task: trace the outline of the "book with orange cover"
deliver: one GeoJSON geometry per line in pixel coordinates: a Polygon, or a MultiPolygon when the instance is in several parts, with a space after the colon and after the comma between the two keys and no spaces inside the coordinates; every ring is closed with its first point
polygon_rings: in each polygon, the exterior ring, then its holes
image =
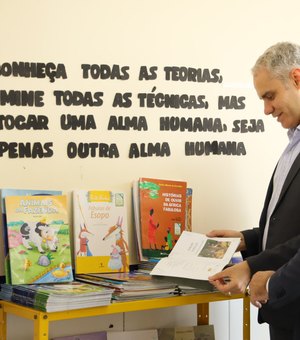
{"type": "Polygon", "coordinates": [[[149,259],[154,258],[159,258],[167,256],[173,248],[182,232],[186,227],[186,203],[187,183],[184,181],[179,181],[162,179],[146,178],[144,177],[139,179],[138,186],[140,214],[140,229],[142,256],[149,259]]]}

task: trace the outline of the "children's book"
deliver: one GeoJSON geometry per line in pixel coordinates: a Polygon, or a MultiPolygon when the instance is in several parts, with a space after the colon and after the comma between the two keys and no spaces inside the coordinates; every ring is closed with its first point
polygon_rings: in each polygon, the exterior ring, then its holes
{"type": "Polygon", "coordinates": [[[207,281],[209,276],[213,275],[222,270],[225,266],[229,264],[240,242],[240,238],[209,238],[203,234],[193,232],[183,231],[178,241],[168,257],[161,258],[149,274],[154,275],[169,277],[181,278],[193,280],[202,280],[207,281]]]}
{"type": "Polygon", "coordinates": [[[53,196],[6,196],[5,201],[6,215],[7,235],[11,276],[11,284],[27,284],[57,282],[67,282],[73,280],[71,259],[70,240],[67,206],[67,200],[65,195],[57,195],[53,196]]]}
{"type": "Polygon", "coordinates": [[[0,190],[1,202],[1,212],[2,216],[1,225],[2,229],[0,233],[0,243],[5,245],[4,247],[0,247],[2,251],[0,255],[0,275],[5,274],[6,282],[9,283],[10,281],[10,275],[9,260],[8,258],[9,254],[6,220],[5,201],[5,197],[10,196],[16,196],[39,195],[62,195],[62,191],[54,190],[47,190],[25,189],[17,189],[5,188],[0,190]]]}
{"type": "Polygon", "coordinates": [[[93,190],[89,191],[85,190],[75,190],[73,193],[74,234],[75,254],[76,263],[75,268],[76,274],[93,273],[120,272],[129,272],[129,255],[127,213],[126,198],[124,192],[93,190]]]}
{"type": "Polygon", "coordinates": [[[186,203],[187,183],[183,181],[178,181],[162,179],[146,178],[140,178],[138,184],[138,195],[136,207],[139,205],[139,212],[135,212],[139,222],[136,227],[140,224],[140,231],[137,230],[137,238],[140,238],[140,243],[142,256],[149,259],[154,258],[159,258],[167,256],[172,250],[181,234],[186,228],[186,203]]]}

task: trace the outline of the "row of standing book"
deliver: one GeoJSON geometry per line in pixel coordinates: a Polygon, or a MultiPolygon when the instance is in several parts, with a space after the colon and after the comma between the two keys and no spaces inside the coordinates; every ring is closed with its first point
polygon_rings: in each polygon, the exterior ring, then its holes
{"type": "MultiPolygon", "coordinates": [[[[53,282],[69,282],[73,280],[73,270],[77,274],[119,272],[129,272],[129,254],[133,245],[129,244],[127,212],[131,201],[123,192],[99,190],[73,190],[73,207],[72,212],[68,211],[67,196],[60,191],[43,190],[1,189],[1,206],[3,225],[6,283],[19,284],[35,284],[53,282]],[[73,226],[69,225],[69,217],[73,213],[73,226]],[[75,260],[72,267],[72,254],[75,260]]],[[[134,214],[134,224],[139,262],[149,263],[169,254],[176,243],[183,230],[191,230],[191,195],[186,182],[146,178],[142,178],[133,184],[132,193],[132,207],[134,214]]]]}
{"type": "MultiPolygon", "coordinates": [[[[27,297],[38,296],[34,300],[45,301],[53,301],[48,297],[54,295],[55,301],[63,301],[63,294],[75,296],[74,291],[81,292],[81,301],[85,295],[90,296],[97,293],[101,300],[98,305],[109,303],[109,294],[115,301],[175,295],[183,292],[176,284],[150,276],[149,271],[161,257],[168,256],[183,230],[191,230],[191,189],[187,188],[187,182],[147,178],[141,178],[132,185],[132,206],[134,217],[134,223],[140,270],[134,273],[129,273],[129,261],[130,245],[128,239],[128,225],[127,214],[129,201],[124,192],[97,190],[74,190],[72,195],[73,205],[73,227],[69,223],[69,215],[67,197],[62,191],[46,190],[1,189],[1,204],[5,250],[5,275],[6,283],[1,286],[1,299],[8,299],[9,295],[13,301],[47,311],[56,309],[45,304],[41,306],[27,297]],[[72,266],[72,254],[76,262],[72,266]],[[46,300],[39,296],[48,296],[46,300]]],[[[65,306],[65,309],[77,307],[80,303],[74,302],[75,306],[65,306]]]]}

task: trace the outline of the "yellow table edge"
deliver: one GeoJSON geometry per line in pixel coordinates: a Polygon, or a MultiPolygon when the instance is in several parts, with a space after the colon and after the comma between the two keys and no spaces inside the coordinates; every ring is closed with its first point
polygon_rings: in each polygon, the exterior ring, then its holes
{"type": "Polygon", "coordinates": [[[0,300],[0,339],[6,340],[7,330],[6,322],[8,313],[34,321],[34,340],[48,340],[49,322],[54,321],[111,314],[153,309],[173,307],[194,304],[198,305],[197,311],[198,313],[197,319],[199,324],[208,324],[208,307],[210,302],[224,301],[238,299],[243,299],[243,340],[250,340],[250,298],[242,294],[234,295],[230,297],[218,292],[212,292],[210,293],[169,297],[144,300],[139,300],[124,302],[114,302],[107,306],[70,310],[58,312],[44,312],[40,311],[10,302],[0,300]]]}

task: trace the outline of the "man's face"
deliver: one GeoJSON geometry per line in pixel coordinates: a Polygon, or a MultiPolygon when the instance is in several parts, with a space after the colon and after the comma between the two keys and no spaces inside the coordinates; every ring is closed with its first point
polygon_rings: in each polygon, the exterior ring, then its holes
{"type": "Polygon", "coordinates": [[[270,72],[264,68],[260,68],[253,76],[254,86],[260,99],[264,100],[264,113],[267,115],[271,114],[285,128],[294,128],[300,124],[300,69],[291,70],[290,77],[287,82],[282,82],[281,80],[274,78],[270,72]]]}

